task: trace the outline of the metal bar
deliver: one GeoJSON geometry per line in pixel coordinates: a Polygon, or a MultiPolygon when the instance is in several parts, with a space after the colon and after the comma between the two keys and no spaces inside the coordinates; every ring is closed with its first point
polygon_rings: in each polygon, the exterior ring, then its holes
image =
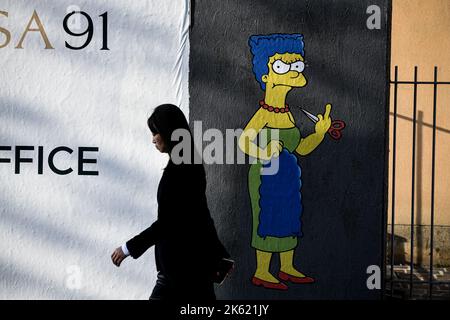
{"type": "MultiPolygon", "coordinates": [[[[416,81],[418,82],[410,81],[390,81],[390,83],[395,84],[393,83],[404,84],[426,84],[433,85],[436,83],[433,81],[416,81]]],[[[437,82],[438,85],[450,85],[450,82],[437,82]]]]}
{"type": "Polygon", "coordinates": [[[434,72],[434,76],[433,99],[433,127],[432,150],[432,170],[431,193],[431,218],[430,241],[430,275],[429,280],[430,278],[429,289],[429,296],[430,300],[432,299],[433,281],[432,283],[433,275],[433,266],[434,234],[434,211],[435,189],[435,166],[436,144],[436,120],[437,98],[437,75],[438,71],[435,65],[434,72]]]}
{"type": "MultiPolygon", "coordinates": [[[[392,8],[392,1],[387,1],[387,15],[388,19],[387,24],[388,28],[387,33],[388,37],[386,55],[386,80],[388,80],[386,84],[386,93],[385,101],[388,113],[385,117],[385,130],[387,133],[387,143],[386,148],[389,149],[389,117],[391,90],[389,81],[391,80],[391,50],[392,8]]],[[[383,270],[381,286],[382,299],[384,299],[386,295],[386,285],[387,255],[388,254],[387,247],[387,230],[388,218],[387,214],[388,210],[388,201],[389,197],[388,188],[385,188],[383,196],[382,235],[382,242],[381,246],[383,255],[383,270]]],[[[385,155],[386,164],[385,168],[384,177],[385,185],[388,185],[389,173],[388,169],[389,157],[388,151],[385,155]]]]}
{"type": "MultiPolygon", "coordinates": [[[[435,285],[450,285],[450,281],[432,281],[432,284],[435,285]]],[[[410,280],[408,279],[396,279],[395,281],[394,279],[392,283],[410,283],[410,280]]],[[[427,282],[424,280],[413,280],[413,283],[416,284],[424,284],[427,282]]]]}
{"type": "MultiPolygon", "coordinates": [[[[394,104],[393,127],[393,150],[392,173],[392,199],[391,222],[391,272],[390,281],[392,284],[394,272],[394,245],[395,235],[394,231],[395,221],[395,190],[396,184],[395,186],[396,163],[396,150],[397,116],[398,86],[397,82],[398,78],[398,66],[395,66],[395,73],[394,96],[394,104]]],[[[391,297],[393,294],[393,287],[391,284],[391,297]]]]}
{"type": "Polygon", "coordinates": [[[413,113],[413,134],[412,157],[412,183],[411,206],[411,233],[410,246],[411,244],[410,253],[410,297],[414,296],[413,295],[413,282],[414,260],[414,220],[415,216],[414,212],[415,208],[415,168],[416,162],[415,164],[416,150],[416,131],[417,109],[417,71],[418,67],[415,65],[414,72],[414,90],[413,113]]]}

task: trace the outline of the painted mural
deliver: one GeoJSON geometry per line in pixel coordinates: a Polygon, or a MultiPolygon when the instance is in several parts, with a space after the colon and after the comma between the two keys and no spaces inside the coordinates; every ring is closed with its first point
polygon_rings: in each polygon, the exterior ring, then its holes
{"type": "Polygon", "coordinates": [[[303,212],[301,192],[302,184],[302,170],[298,162],[297,155],[306,156],[316,150],[328,133],[335,140],[341,139],[341,130],[345,127],[345,123],[339,120],[333,121],[330,116],[332,106],[329,102],[325,106],[323,114],[314,115],[307,110],[301,109],[307,117],[315,123],[315,132],[305,137],[302,137],[286,99],[291,90],[304,87],[308,84],[303,72],[305,68],[304,42],[302,34],[252,35],[248,41],[253,58],[253,73],[264,94],[264,99],[259,102],[259,107],[247,123],[239,140],[239,146],[242,151],[256,160],[250,166],[248,177],[248,186],[252,210],[252,235],[251,246],[255,249],[256,261],[256,269],[251,281],[254,285],[269,289],[288,290],[288,284],[309,284],[315,281],[313,275],[307,275],[301,272],[294,261],[295,250],[302,235],[302,216],[303,212]],[[280,269],[276,277],[270,271],[271,260],[275,253],[280,256],[280,269]],[[276,174],[268,173],[268,168],[273,168],[276,160],[276,174]],[[260,136],[266,137],[265,142],[261,142],[260,136]]]}

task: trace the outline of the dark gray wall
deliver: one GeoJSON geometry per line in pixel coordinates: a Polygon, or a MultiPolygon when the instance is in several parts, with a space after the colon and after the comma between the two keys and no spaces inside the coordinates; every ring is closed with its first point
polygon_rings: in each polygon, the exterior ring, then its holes
{"type": "MultiPolygon", "coordinates": [[[[332,118],[345,120],[347,124],[342,141],[336,142],[329,137],[310,156],[300,157],[303,183],[303,235],[296,250],[296,263],[300,270],[315,277],[317,282],[311,285],[289,285],[289,291],[282,292],[255,287],[250,281],[255,269],[255,253],[251,246],[251,211],[247,185],[248,165],[207,165],[208,191],[209,205],[220,235],[236,262],[236,269],[230,278],[216,291],[219,299],[333,299],[380,298],[380,290],[369,291],[366,286],[368,265],[382,265],[383,251],[383,222],[386,190],[387,80],[388,76],[390,1],[386,0],[235,1],[219,0],[195,1],[190,39],[190,121],[203,120],[203,129],[217,128],[225,132],[226,128],[243,128],[258,107],[258,101],[264,95],[253,75],[250,50],[247,43],[250,35],[276,33],[300,33],[304,35],[306,59],[308,66],[304,73],[309,82],[305,88],[293,90],[286,100],[291,105],[307,106],[314,114],[323,113],[325,104],[330,101],[333,105],[332,118]],[[381,30],[370,30],[366,27],[367,7],[374,4],[382,9],[381,30]]],[[[291,108],[303,136],[313,132],[313,126],[298,109],[291,108]]],[[[274,276],[278,269],[278,257],[272,264],[274,276]]]]}

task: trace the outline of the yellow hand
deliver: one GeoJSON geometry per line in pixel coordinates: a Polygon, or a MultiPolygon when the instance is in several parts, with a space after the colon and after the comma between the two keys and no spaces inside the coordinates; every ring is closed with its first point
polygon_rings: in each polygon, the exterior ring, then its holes
{"type": "Polygon", "coordinates": [[[281,141],[273,140],[263,149],[262,155],[261,153],[260,158],[260,159],[267,160],[273,159],[271,158],[273,157],[278,157],[281,152],[283,148],[283,144],[281,141]]]}
{"type": "Polygon", "coordinates": [[[302,138],[297,148],[296,149],[297,153],[303,156],[307,155],[317,148],[323,140],[328,130],[331,126],[331,121],[330,114],[332,105],[327,103],[326,108],[324,116],[320,114],[317,116],[319,120],[315,125],[315,133],[311,134],[305,138],[302,138]]]}
{"type": "Polygon", "coordinates": [[[322,117],[322,113],[318,115],[319,120],[315,125],[315,131],[316,133],[324,136],[331,126],[331,121],[330,114],[332,106],[331,104],[327,104],[326,107],[325,113],[322,117]]]}

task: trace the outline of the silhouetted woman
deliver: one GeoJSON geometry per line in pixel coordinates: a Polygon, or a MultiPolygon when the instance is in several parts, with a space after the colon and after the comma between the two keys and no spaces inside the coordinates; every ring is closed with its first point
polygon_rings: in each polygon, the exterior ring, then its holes
{"type": "Polygon", "coordinates": [[[160,152],[169,154],[170,158],[160,181],[157,193],[158,209],[158,218],[151,226],[115,250],[111,256],[114,264],[118,266],[130,254],[135,260],[142,255],[151,246],[155,245],[155,255],[158,278],[150,299],[158,299],[215,300],[213,275],[218,262],[222,257],[230,257],[216,235],[216,230],[208,208],[205,194],[206,186],[206,179],[203,164],[193,164],[195,150],[191,133],[186,118],[180,109],[174,105],[166,104],[157,107],[147,121],[148,126],[153,135],[153,143],[160,152]],[[185,130],[190,140],[191,150],[182,150],[189,161],[179,164],[179,159],[174,159],[172,151],[177,142],[171,141],[172,133],[178,129],[185,130]]]}

